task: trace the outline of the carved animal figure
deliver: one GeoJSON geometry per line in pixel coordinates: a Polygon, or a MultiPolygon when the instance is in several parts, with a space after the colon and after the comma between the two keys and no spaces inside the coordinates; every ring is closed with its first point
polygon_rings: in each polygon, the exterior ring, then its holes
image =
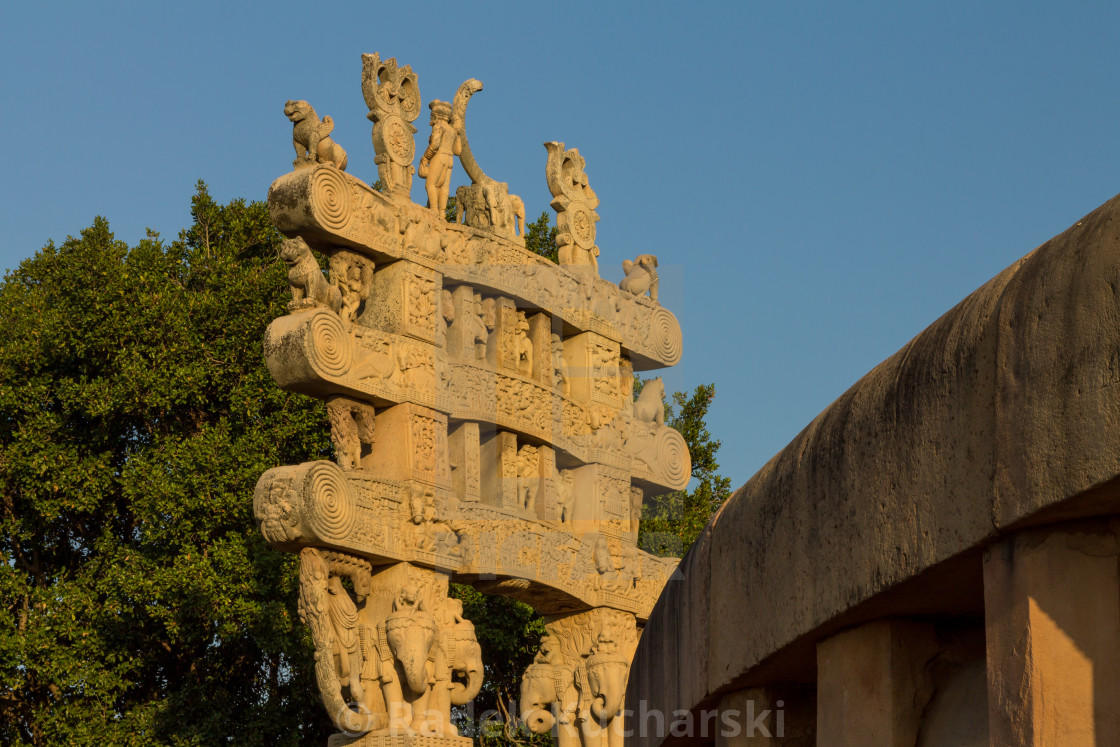
{"type": "Polygon", "coordinates": [[[392,611],[385,621],[378,626],[382,630],[395,660],[396,675],[402,690],[402,707],[391,710],[389,726],[408,733],[412,731],[435,736],[444,736],[433,732],[437,726],[428,719],[428,703],[434,681],[432,668],[434,660],[433,646],[437,644],[438,626],[433,616],[427,610],[418,588],[410,585],[401,589],[393,603],[392,611]]]}
{"type": "Polygon", "coordinates": [[[634,405],[634,417],[641,421],[655,423],[659,425],[664,425],[664,387],[661,376],[646,382],[634,405]]]}
{"type": "Polygon", "coordinates": [[[634,261],[624,260],[622,264],[626,276],[620,281],[619,285],[622,290],[639,296],[648,292],[652,301],[656,302],[658,298],[658,292],[659,280],[656,268],[658,264],[656,256],[648,254],[643,254],[636,257],[634,261]]]}
{"type": "Polygon", "coordinates": [[[463,617],[462,603],[455,599],[446,599],[436,608],[436,616],[440,631],[434,658],[434,682],[429,702],[429,715],[428,724],[438,736],[458,736],[458,730],[450,720],[451,706],[466,704],[477,696],[483,682],[484,671],[480,646],[476,639],[474,625],[463,617]]]}
{"type": "Polygon", "coordinates": [[[323,275],[305,240],[300,237],[291,239],[285,239],[280,246],[280,256],[288,265],[288,279],[291,287],[292,299],[289,308],[296,309],[317,305],[326,306],[337,313],[341,306],[341,294],[338,288],[331,285],[323,275]]]}
{"type": "Polygon", "coordinates": [[[558,726],[558,747],[581,747],[581,739],[575,723],[580,704],[580,693],[576,686],[576,678],[584,679],[586,675],[581,665],[572,666],[565,662],[560,650],[560,642],[550,634],[542,638],[540,650],[522,677],[520,703],[522,720],[533,733],[542,734],[552,730],[554,725],[558,726]],[[550,705],[557,703],[555,719],[550,705]]]}
{"type": "Polygon", "coordinates": [[[321,120],[308,102],[303,100],[290,100],[285,103],[284,113],[293,123],[293,146],[296,152],[296,159],[292,165],[297,168],[318,163],[334,166],[341,170],[345,170],[347,163],[346,151],[329,137],[334,125],[331,116],[326,116],[321,120]]]}

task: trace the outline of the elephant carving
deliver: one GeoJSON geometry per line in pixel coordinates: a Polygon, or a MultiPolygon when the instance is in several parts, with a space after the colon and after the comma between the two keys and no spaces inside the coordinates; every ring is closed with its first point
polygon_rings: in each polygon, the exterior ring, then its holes
{"type": "Polygon", "coordinates": [[[620,713],[622,709],[628,675],[629,663],[627,657],[618,650],[618,645],[607,632],[600,634],[593,654],[585,661],[588,692],[588,707],[595,720],[607,728],[607,742],[610,747],[621,747],[622,741],[621,722],[620,713]]]}
{"type": "Polygon", "coordinates": [[[393,611],[381,625],[399,677],[403,703],[389,703],[389,728],[407,733],[418,732],[422,734],[432,731],[426,725],[429,698],[434,680],[432,669],[429,665],[439,628],[434,618],[426,609],[416,586],[404,586],[393,603],[393,611]]]}
{"type": "Polygon", "coordinates": [[[540,651],[522,677],[520,718],[532,732],[541,734],[554,730],[559,747],[622,747],[624,734],[622,712],[630,660],[636,636],[630,635],[634,625],[633,618],[617,611],[601,608],[554,621],[548,624],[548,633],[542,638],[540,651]]]}
{"type": "Polygon", "coordinates": [[[540,650],[524,674],[521,682],[520,718],[533,733],[543,734],[558,726],[558,747],[580,747],[581,741],[577,730],[580,693],[576,686],[576,669],[567,666],[560,652],[558,642],[553,636],[547,635],[542,638],[540,650]]]}
{"type": "Polygon", "coordinates": [[[458,730],[449,720],[451,705],[463,705],[473,700],[481,689],[484,675],[481,648],[476,638],[473,624],[463,617],[462,603],[455,599],[446,599],[441,606],[438,620],[440,631],[434,663],[435,680],[429,705],[432,716],[439,723],[429,723],[429,727],[442,736],[458,736],[458,730]]]}

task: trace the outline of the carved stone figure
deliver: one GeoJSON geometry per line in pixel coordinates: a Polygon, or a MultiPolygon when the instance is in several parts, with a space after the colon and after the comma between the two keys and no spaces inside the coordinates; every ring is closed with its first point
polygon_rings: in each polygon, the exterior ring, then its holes
{"type": "Polygon", "coordinates": [[[559,471],[559,480],[557,488],[558,501],[557,502],[557,519],[563,524],[567,524],[571,522],[572,518],[571,513],[574,500],[574,472],[569,469],[564,469],[559,471]]]}
{"type": "Polygon", "coordinates": [[[342,300],[340,290],[329,283],[322,273],[305,240],[300,237],[283,240],[280,249],[280,256],[288,264],[288,278],[291,288],[292,300],[288,308],[296,310],[317,305],[325,306],[336,312],[340,309],[342,300]]]}
{"type": "Polygon", "coordinates": [[[599,203],[598,197],[589,186],[585,169],[585,161],[576,148],[565,150],[562,142],[545,142],[544,146],[548,152],[546,168],[546,179],[553,198],[551,205],[557,212],[557,241],[560,265],[575,269],[587,269],[597,275],[599,249],[595,243],[595,223],[600,219],[595,210],[599,203]]]}
{"type": "Polygon", "coordinates": [[[620,713],[624,699],[630,658],[621,652],[609,629],[605,629],[599,635],[592,654],[586,661],[587,683],[590,697],[589,708],[592,716],[601,724],[606,724],[609,747],[622,747],[622,732],[613,721],[621,720],[620,713]]]}
{"type": "Polygon", "coordinates": [[[576,715],[579,708],[579,692],[576,687],[576,667],[568,665],[560,651],[560,641],[552,635],[546,635],[541,639],[540,649],[522,679],[520,698],[521,719],[533,733],[543,734],[558,726],[559,747],[576,747],[581,744],[576,724],[576,715]],[[552,703],[557,703],[557,717],[553,718],[552,703]]]}
{"type": "MultiPolygon", "coordinates": [[[[343,695],[343,684],[340,678],[341,659],[345,658],[346,666],[350,667],[353,662],[345,643],[335,646],[336,619],[344,630],[349,630],[349,605],[329,591],[331,584],[329,567],[322,550],[308,547],[300,552],[300,566],[299,616],[310,630],[315,649],[315,674],[323,704],[337,728],[355,734],[362,734],[385,726],[386,719],[366,709],[360,712],[352,710],[343,695]],[[338,655],[345,651],[344,658],[338,655]]],[[[348,672],[346,679],[348,690],[354,686],[352,673],[348,672]]],[[[359,682],[358,694],[365,694],[359,682]]],[[[351,692],[350,701],[355,700],[355,693],[351,692]]]]}
{"type": "Polygon", "coordinates": [[[455,554],[460,551],[460,538],[452,523],[445,521],[439,514],[436,507],[435,495],[431,490],[415,484],[409,491],[408,504],[408,520],[405,526],[405,541],[409,547],[429,552],[455,554]]]}
{"type": "Polygon", "coordinates": [[[296,152],[296,158],[292,165],[296,168],[321,164],[333,166],[344,171],[347,164],[347,156],[343,148],[334,142],[330,135],[335,124],[330,116],[324,116],[321,121],[308,101],[301,100],[290,100],[285,103],[284,113],[293,123],[293,146],[296,152]]]}
{"type": "Polygon", "coordinates": [[[563,342],[560,335],[552,334],[552,353],[554,373],[553,381],[556,388],[566,397],[570,396],[571,392],[567,365],[564,358],[563,342]]]}
{"type": "Polygon", "coordinates": [[[463,609],[461,600],[447,598],[439,604],[436,611],[437,623],[439,627],[438,654],[434,660],[435,671],[433,688],[429,704],[429,709],[437,723],[431,725],[440,736],[457,736],[459,731],[449,720],[451,706],[465,705],[476,697],[483,683],[484,673],[481,648],[476,638],[474,625],[463,617],[463,609]]]}
{"type": "Polygon", "coordinates": [[[635,534],[639,531],[641,517],[643,505],[644,491],[639,487],[635,486],[631,486],[630,493],[630,524],[629,531],[635,534]]]}
{"type": "Polygon", "coordinates": [[[390,710],[389,729],[399,729],[407,733],[417,732],[424,735],[434,730],[428,726],[425,719],[431,688],[434,680],[429,661],[439,628],[433,617],[426,609],[417,587],[410,585],[401,589],[392,605],[392,612],[382,624],[389,647],[393,655],[402,690],[403,708],[390,710]]]}
{"type": "Polygon", "coordinates": [[[522,375],[528,377],[532,375],[534,360],[533,346],[528,334],[530,325],[524,312],[518,312],[517,316],[516,339],[517,371],[522,375]]]}
{"type": "Polygon", "coordinates": [[[352,370],[353,375],[359,379],[375,378],[385,380],[391,379],[397,371],[397,351],[392,341],[387,339],[379,339],[359,347],[360,352],[352,370]]]}
{"type": "Polygon", "coordinates": [[[522,685],[525,718],[536,732],[556,725],[560,747],[621,747],[609,730],[620,723],[621,689],[637,632],[675,566],[635,547],[643,497],[683,488],[691,469],[681,435],[664,426],[663,384],[654,380],[634,402],[633,371],[674,364],[681,356],[680,324],[657,301],[657,259],[647,254],[623,264],[627,276],[619,285],[597,277],[596,197],[579,151],[549,142],[546,174],[558,225],[560,267],[518,245],[525,232],[525,204],[507,186],[481,171],[464,130],[468,101],[483,85],[473,78],[461,84],[451,103],[431,102],[431,135],[419,163],[429,209],[411,203],[410,193],[420,95],[412,68],[364,54],[361,75],[382,192],[344,172],[346,153],[330,140],[332,119],[319,119],[305,102],[289,102],[298,168],[278,178],[269,191],[270,214],[287,239],[281,248],[293,294],[289,312],[270,324],[263,347],[269,370],[282,388],[325,401],[337,464],[320,460],[268,470],[254,490],[253,509],[265,540],[282,550],[300,553],[300,611],[315,645],[315,674],[324,706],[340,732],[331,743],[377,745],[439,738],[439,747],[470,747],[451,722],[452,709],[478,694],[484,667],[473,627],[446,591],[451,579],[526,600],[546,619],[548,634],[522,685]],[[458,226],[443,221],[456,156],[471,180],[457,192],[458,226]],[[309,243],[330,257],[329,280],[309,243]]]}
{"type": "Polygon", "coordinates": [[[456,192],[456,220],[464,222],[471,227],[489,231],[506,238],[524,240],[525,212],[523,202],[515,195],[510,195],[507,183],[497,181],[486,175],[474,159],[465,130],[465,116],[467,105],[472,95],[482,89],[482,82],[470,78],[461,85],[455,95],[452,107],[451,122],[457,124],[461,143],[460,162],[472,181],[471,185],[460,186],[456,192]]]}
{"type": "Polygon", "coordinates": [[[348,330],[358,316],[360,306],[368,298],[372,284],[375,263],[363,256],[349,250],[339,250],[330,258],[331,282],[340,291],[341,303],[339,312],[344,328],[348,330]]]}
{"type": "Polygon", "coordinates": [[[426,180],[426,189],[429,209],[442,214],[447,203],[451,176],[454,164],[454,157],[460,155],[462,148],[462,140],[459,134],[463,123],[452,120],[452,106],[445,101],[433,100],[429,105],[431,112],[430,124],[432,128],[428,146],[419,163],[419,175],[426,180]]]}
{"type": "Polygon", "coordinates": [[[656,256],[649,254],[643,254],[636,257],[634,261],[624,260],[622,264],[626,276],[620,281],[619,285],[622,290],[638,296],[648,293],[651,300],[657,303],[659,281],[656,269],[658,264],[656,256]]]}
{"type": "Polygon", "coordinates": [[[332,575],[329,579],[327,590],[328,594],[328,611],[334,634],[334,653],[337,659],[340,674],[344,682],[348,683],[351,700],[361,703],[364,699],[364,693],[360,680],[362,666],[361,653],[357,628],[358,613],[357,608],[338,576],[332,575]]]}
{"type": "Polygon", "coordinates": [[[372,445],[374,438],[375,412],[373,407],[365,403],[342,396],[335,396],[327,401],[327,411],[331,426],[331,439],[335,449],[336,460],[341,468],[345,470],[359,469],[361,465],[362,447],[372,445]]]}
{"type": "Polygon", "coordinates": [[[372,137],[379,177],[389,195],[407,200],[411,186],[415,148],[414,134],[417,130],[411,123],[418,117],[420,109],[420,95],[416,75],[409,66],[398,67],[395,57],[382,61],[378,54],[362,54],[362,91],[369,110],[368,118],[374,122],[372,137]]]}
{"type": "Polygon", "coordinates": [[[535,514],[540,481],[539,472],[539,454],[537,449],[530,445],[523,445],[518,452],[517,476],[519,501],[522,509],[531,514],[535,514]]]}
{"type": "Polygon", "coordinates": [[[660,376],[646,383],[634,404],[634,417],[640,421],[655,423],[660,426],[664,424],[664,385],[660,376]]]}

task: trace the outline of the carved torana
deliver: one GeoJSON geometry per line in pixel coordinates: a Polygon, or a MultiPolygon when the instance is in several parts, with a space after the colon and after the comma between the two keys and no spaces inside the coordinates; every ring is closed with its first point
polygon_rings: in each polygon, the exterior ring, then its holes
{"type": "Polygon", "coordinates": [[[288,312],[269,325],[264,344],[266,363],[278,386],[325,400],[335,459],[273,468],[260,477],[254,496],[254,513],[269,544],[300,556],[300,613],[316,646],[316,674],[323,703],[348,744],[387,745],[391,737],[443,747],[463,742],[451,721],[451,708],[475,697],[484,671],[473,625],[447,593],[450,579],[525,601],[546,617],[548,633],[523,685],[522,715],[533,730],[556,728],[562,745],[615,746],[628,666],[641,626],[678,562],[639,550],[636,537],[644,498],[685,488],[692,470],[684,439],[665,424],[661,379],[650,380],[635,401],[633,372],[674,365],[682,354],[680,326],[657,301],[657,258],[645,254],[626,264],[627,276],[619,286],[597,277],[596,199],[577,151],[549,142],[546,175],[559,228],[560,265],[525,249],[523,202],[478,167],[465,132],[466,103],[483,85],[472,78],[461,85],[452,102],[430,101],[432,131],[418,164],[429,196],[425,207],[409,199],[416,150],[414,121],[422,107],[416,75],[409,66],[363,54],[362,79],[382,192],[343,171],[346,156],[317,129],[317,140],[296,138],[297,168],[274,181],[268,197],[272,219],[286,237],[281,249],[293,295],[288,312]],[[472,182],[457,191],[458,222],[444,220],[454,158],[458,157],[472,182]],[[315,255],[325,255],[329,277],[315,255]]]}

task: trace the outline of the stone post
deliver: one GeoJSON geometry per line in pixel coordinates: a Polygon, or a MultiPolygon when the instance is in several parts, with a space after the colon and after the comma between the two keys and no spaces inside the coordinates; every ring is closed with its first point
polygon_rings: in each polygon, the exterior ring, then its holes
{"type": "Polygon", "coordinates": [[[990,742],[992,746],[1120,745],[1120,562],[1117,520],[1102,520],[1020,532],[989,548],[984,557],[985,611],[990,742]]]}
{"type": "Polygon", "coordinates": [[[938,650],[932,625],[902,620],[880,620],[843,631],[819,643],[817,647],[818,678],[817,701],[818,747],[911,747],[916,743],[923,711],[933,692],[933,683],[925,667],[938,650]]]}

